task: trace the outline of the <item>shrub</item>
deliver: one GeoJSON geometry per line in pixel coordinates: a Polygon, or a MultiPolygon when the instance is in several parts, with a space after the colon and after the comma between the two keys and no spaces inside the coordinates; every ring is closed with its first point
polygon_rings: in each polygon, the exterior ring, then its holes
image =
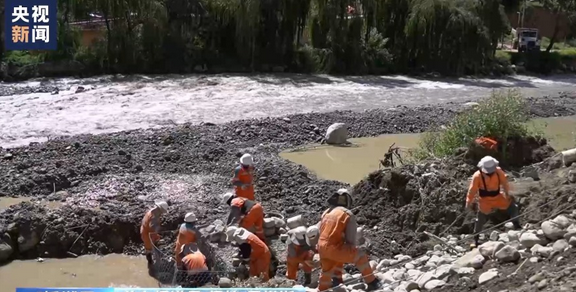
{"type": "Polygon", "coordinates": [[[495,59],[498,64],[505,66],[510,66],[512,63],[512,57],[510,53],[510,52],[499,50],[497,50],[495,54],[495,59]]]}
{"type": "Polygon", "coordinates": [[[9,64],[17,66],[36,65],[43,61],[43,54],[32,54],[27,51],[8,51],[5,55],[3,61],[9,64]]]}
{"type": "MultiPolygon", "coordinates": [[[[426,154],[438,157],[442,157],[454,154],[457,148],[469,146],[476,138],[483,136],[495,138],[499,140],[506,140],[511,137],[524,137],[528,135],[528,129],[526,123],[529,118],[529,113],[525,102],[523,98],[517,91],[510,90],[508,91],[496,91],[487,99],[480,102],[479,105],[458,115],[445,129],[433,132],[425,133],[421,139],[420,144],[421,149],[426,154]]],[[[424,153],[416,153],[417,156],[422,156],[424,153]]]]}

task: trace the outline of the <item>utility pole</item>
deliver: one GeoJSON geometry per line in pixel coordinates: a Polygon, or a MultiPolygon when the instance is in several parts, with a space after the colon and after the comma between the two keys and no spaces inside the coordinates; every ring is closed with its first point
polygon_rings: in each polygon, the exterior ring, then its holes
{"type": "Polygon", "coordinates": [[[527,3],[527,0],[524,0],[523,2],[523,6],[521,16],[521,27],[524,27],[524,20],[527,3]]]}

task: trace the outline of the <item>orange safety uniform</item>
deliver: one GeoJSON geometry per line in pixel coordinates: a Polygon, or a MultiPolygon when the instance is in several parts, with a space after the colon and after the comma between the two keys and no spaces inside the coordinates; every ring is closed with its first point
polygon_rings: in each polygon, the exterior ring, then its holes
{"type": "Polygon", "coordinates": [[[491,177],[490,176],[480,171],[476,171],[474,174],[471,182],[469,188],[466,201],[466,206],[472,203],[478,194],[478,208],[481,213],[485,214],[489,214],[495,210],[506,210],[510,207],[511,199],[506,197],[502,194],[500,186],[504,188],[505,193],[509,194],[509,185],[505,174],[499,166],[491,177]]]}
{"type": "Polygon", "coordinates": [[[287,268],[286,277],[292,280],[296,280],[298,269],[301,263],[302,269],[305,273],[311,273],[313,268],[312,266],[308,265],[307,261],[313,260],[314,253],[311,247],[307,245],[305,239],[299,239],[295,238],[297,243],[292,242],[288,245],[287,256],[287,268]]]}
{"type": "Polygon", "coordinates": [[[180,226],[176,242],[175,249],[175,258],[177,266],[180,266],[181,262],[180,253],[181,255],[182,246],[192,243],[196,243],[198,238],[197,234],[197,230],[194,228],[188,228],[186,223],[184,223],[180,226]]]}
{"type": "Polygon", "coordinates": [[[206,257],[200,252],[194,252],[185,256],[182,260],[183,265],[186,270],[187,270],[189,275],[195,274],[203,272],[208,271],[208,267],[206,263],[206,257]]]}
{"type": "Polygon", "coordinates": [[[249,233],[245,241],[245,242],[249,244],[251,248],[249,267],[250,277],[257,276],[262,276],[264,281],[268,281],[269,277],[271,258],[271,253],[266,243],[259,238],[254,234],[249,233]]]}
{"type": "Polygon", "coordinates": [[[244,198],[251,200],[255,200],[255,197],[253,183],[253,167],[251,166],[247,168],[242,167],[242,165],[238,165],[235,169],[234,176],[232,180],[236,196],[244,198]],[[246,184],[244,190],[240,185],[236,185],[242,183],[240,184],[246,184]]]}
{"type": "Polygon", "coordinates": [[[355,221],[353,213],[349,210],[343,207],[335,207],[329,209],[323,213],[319,229],[319,236],[318,249],[322,271],[318,288],[320,291],[332,288],[332,278],[337,278],[342,276],[342,268],[344,263],[354,263],[363,276],[366,283],[370,283],[376,280],[373,274],[373,271],[369,264],[369,259],[365,253],[357,248],[354,243],[346,242],[345,238],[346,230],[352,219],[355,221]]]}
{"type": "Polygon", "coordinates": [[[262,206],[258,203],[252,200],[247,199],[240,197],[236,197],[231,200],[231,206],[234,207],[239,208],[243,216],[240,220],[239,226],[246,229],[251,232],[255,234],[263,241],[265,241],[264,226],[264,214],[262,206]]]}
{"type": "Polygon", "coordinates": [[[161,237],[158,233],[159,229],[159,225],[158,218],[155,217],[150,209],[145,215],[142,221],[140,229],[140,235],[145,247],[146,253],[150,253],[152,250],[155,243],[159,241],[161,237]]]}

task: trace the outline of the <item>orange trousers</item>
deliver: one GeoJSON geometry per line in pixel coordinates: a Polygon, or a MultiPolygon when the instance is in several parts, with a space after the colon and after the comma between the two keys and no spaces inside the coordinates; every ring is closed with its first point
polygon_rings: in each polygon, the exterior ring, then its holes
{"type": "Polygon", "coordinates": [[[306,273],[311,273],[313,267],[308,265],[305,261],[313,260],[314,253],[311,251],[306,252],[302,252],[299,256],[295,257],[287,257],[287,268],[286,277],[292,280],[296,280],[298,268],[302,263],[302,270],[306,273]]]}
{"type": "Polygon", "coordinates": [[[141,227],[141,238],[144,244],[145,249],[146,253],[150,253],[153,249],[153,245],[159,241],[161,237],[159,234],[145,230],[144,231],[141,227]]]}
{"type": "Polygon", "coordinates": [[[365,253],[359,250],[354,246],[347,244],[334,245],[324,244],[319,244],[319,251],[322,272],[319,281],[318,291],[320,291],[332,288],[332,278],[342,277],[342,269],[344,263],[354,263],[363,276],[366,283],[370,283],[375,280],[375,276],[373,275],[373,271],[369,264],[369,260],[365,253]]]}
{"type": "Polygon", "coordinates": [[[255,204],[250,210],[247,215],[244,216],[239,225],[244,228],[250,231],[253,231],[254,234],[263,241],[265,242],[264,225],[264,214],[262,206],[259,204],[255,204]]]}
{"type": "Polygon", "coordinates": [[[255,277],[262,276],[263,281],[269,281],[269,275],[271,259],[271,252],[267,251],[263,253],[253,254],[251,255],[250,260],[249,267],[250,277],[257,276],[255,277]]]}

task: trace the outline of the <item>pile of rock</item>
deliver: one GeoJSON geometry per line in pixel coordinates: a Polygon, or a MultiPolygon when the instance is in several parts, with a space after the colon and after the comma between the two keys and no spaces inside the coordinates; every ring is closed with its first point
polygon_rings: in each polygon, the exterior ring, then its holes
{"type": "MultiPolygon", "coordinates": [[[[554,257],[571,248],[576,246],[576,211],[569,215],[560,215],[552,220],[544,221],[538,230],[535,226],[528,225],[522,230],[512,230],[511,224],[505,225],[509,230],[504,232],[494,231],[488,236],[480,236],[488,241],[482,244],[478,248],[468,252],[462,245],[467,242],[465,235],[459,237],[451,236],[441,238],[442,242],[424,255],[414,259],[407,255],[397,255],[392,259],[386,259],[369,262],[375,272],[375,276],[381,280],[384,285],[383,292],[413,292],[426,291],[441,287],[452,281],[472,283],[472,275],[476,274],[489,260],[498,263],[518,263],[528,260],[532,262],[536,262],[554,257]]],[[[343,277],[345,285],[341,285],[337,290],[344,291],[358,292],[366,288],[360,273],[352,275],[346,273],[343,277]]],[[[497,267],[483,272],[479,275],[477,285],[481,285],[501,275],[497,267]]],[[[536,274],[528,281],[541,289],[549,283],[542,275],[536,274]]]]}
{"type": "Polygon", "coordinates": [[[267,217],[269,218],[264,218],[264,230],[266,237],[271,237],[280,234],[285,234],[286,232],[286,223],[282,218],[278,217],[267,217]]]}

